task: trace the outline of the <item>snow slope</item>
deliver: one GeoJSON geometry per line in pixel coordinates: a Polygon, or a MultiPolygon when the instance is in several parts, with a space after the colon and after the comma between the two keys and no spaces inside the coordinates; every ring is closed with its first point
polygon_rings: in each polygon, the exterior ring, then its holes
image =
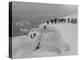
{"type": "MultiPolygon", "coordinates": [[[[21,36],[13,37],[12,41],[13,55],[14,58],[20,58],[29,57],[27,58],[32,57],[39,57],[43,56],[41,57],[46,56],[44,57],[49,56],[55,56],[68,55],[72,55],[77,54],[77,50],[78,48],[77,49],[78,45],[77,47],[78,40],[77,38],[78,32],[77,28],[78,30],[77,24],[51,24],[47,25],[46,23],[39,25],[39,28],[33,29],[29,32],[28,36],[24,35],[25,36],[21,36]],[[61,52],[60,54],[56,53],[59,52],[60,49],[61,51],[64,50],[64,44],[66,47],[65,48],[69,47],[71,49],[67,52],[61,52]],[[40,47],[42,47],[36,51],[34,50],[37,45],[40,41],[41,43],[40,47]],[[48,42],[49,37],[50,37],[53,39],[54,37],[54,40],[53,44],[51,41],[50,43],[50,40],[48,42]],[[46,28],[46,30],[44,30],[44,25],[48,26],[46,28]],[[33,35],[35,31],[36,35],[35,38],[33,35]],[[34,38],[32,39],[30,38],[31,34],[34,38]],[[52,32],[53,30],[54,32],[55,33],[52,32]],[[41,41],[39,39],[40,37],[41,41]],[[53,38],[52,37],[51,36],[53,36],[53,38]],[[62,37],[59,37],[60,36],[62,37]],[[67,44],[69,45],[66,45],[67,44]],[[56,49],[58,50],[55,50],[56,49]]],[[[66,16],[64,18],[74,17],[74,19],[76,15],[77,18],[77,14],[73,14],[75,15],[66,16]]]]}

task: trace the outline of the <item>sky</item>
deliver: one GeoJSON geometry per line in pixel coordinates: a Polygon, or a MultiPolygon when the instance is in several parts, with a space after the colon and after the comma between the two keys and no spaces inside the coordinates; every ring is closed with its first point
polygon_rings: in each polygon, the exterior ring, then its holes
{"type": "Polygon", "coordinates": [[[57,4],[51,4],[43,3],[45,4],[41,3],[37,3],[27,2],[13,2],[13,7],[12,12],[13,10],[13,16],[66,16],[72,14],[78,13],[78,6],[76,5],[71,5],[57,4]]]}

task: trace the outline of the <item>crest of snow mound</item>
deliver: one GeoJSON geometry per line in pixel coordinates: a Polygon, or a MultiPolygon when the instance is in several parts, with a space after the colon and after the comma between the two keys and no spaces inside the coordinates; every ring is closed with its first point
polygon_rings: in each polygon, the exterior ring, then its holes
{"type": "Polygon", "coordinates": [[[33,37],[34,32],[37,31],[36,34],[39,33],[38,37],[37,35],[33,38],[37,39],[40,43],[40,49],[45,50],[51,51],[52,53],[52,51],[58,54],[60,54],[64,51],[68,51],[69,50],[69,46],[63,39],[61,35],[59,30],[55,27],[51,27],[45,23],[46,24],[42,24],[38,27],[40,28],[34,29],[33,28],[31,33],[30,31],[30,36],[32,34],[33,37]],[[44,27],[44,26],[46,26],[45,30],[44,27]]]}

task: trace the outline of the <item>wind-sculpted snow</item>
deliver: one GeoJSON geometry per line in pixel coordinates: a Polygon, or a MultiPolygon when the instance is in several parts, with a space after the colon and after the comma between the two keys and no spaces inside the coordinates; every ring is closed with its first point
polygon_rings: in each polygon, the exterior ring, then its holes
{"type": "Polygon", "coordinates": [[[35,29],[33,29],[29,32],[28,36],[25,36],[21,38],[20,36],[20,38],[18,37],[13,38],[13,57],[16,58],[32,57],[35,56],[35,57],[45,55],[46,56],[43,52],[43,55],[41,52],[45,51],[46,54],[51,55],[49,54],[49,51],[50,53],[52,52],[54,53],[50,54],[53,56],[57,55],[55,56],[59,55],[60,55],[69,51],[70,49],[70,48],[69,44],[65,42],[65,39],[64,41],[59,31],[54,27],[55,28],[51,27],[50,27],[46,25],[46,27],[44,30],[44,24],[43,26],[35,29]],[[15,40],[16,43],[14,43],[15,40]]]}
{"type": "MultiPolygon", "coordinates": [[[[66,41],[65,36],[67,36],[66,32],[69,33],[69,32],[65,31],[65,35],[64,32],[65,29],[68,29],[66,28],[61,24],[57,24],[49,23],[51,24],[44,23],[40,25],[39,24],[38,28],[32,28],[29,32],[28,30],[28,34],[23,36],[13,37],[12,42],[12,48],[13,52],[12,50],[13,56],[13,58],[20,58],[29,57],[27,58],[32,57],[39,57],[43,56],[41,57],[46,56],[44,57],[49,56],[58,56],[65,55],[76,54],[75,51],[76,50],[75,47],[72,51],[72,47],[71,44],[66,41]]],[[[65,26],[68,25],[74,27],[72,25],[66,24],[65,25],[65,26]]],[[[70,40],[69,38],[68,42],[70,40]]],[[[71,29],[70,27],[69,29],[71,29]]],[[[26,31],[27,33],[27,30],[26,31]]]]}
{"type": "Polygon", "coordinates": [[[44,31],[41,32],[40,45],[40,47],[45,50],[52,51],[58,54],[61,54],[64,50],[64,52],[69,50],[69,45],[68,45],[66,41],[65,43],[65,39],[64,41],[59,31],[54,27],[55,28],[49,27],[45,27],[47,28],[42,30],[44,31]]]}

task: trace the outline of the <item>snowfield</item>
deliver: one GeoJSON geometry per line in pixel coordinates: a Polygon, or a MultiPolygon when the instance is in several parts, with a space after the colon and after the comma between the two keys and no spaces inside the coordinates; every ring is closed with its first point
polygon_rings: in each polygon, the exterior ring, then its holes
{"type": "MultiPolygon", "coordinates": [[[[26,35],[14,37],[12,39],[12,50],[13,58],[21,58],[28,57],[26,58],[33,57],[40,57],[55,56],[69,55],[73,55],[77,54],[77,42],[78,44],[77,39],[77,24],[72,24],[74,25],[70,24],[52,24],[48,25],[45,23],[46,24],[39,25],[39,28],[33,29],[31,29],[31,30],[28,35],[28,36],[26,35]],[[44,26],[46,26],[46,27],[44,30],[44,26]]],[[[69,15],[68,17],[70,17],[69,15]]]]}

